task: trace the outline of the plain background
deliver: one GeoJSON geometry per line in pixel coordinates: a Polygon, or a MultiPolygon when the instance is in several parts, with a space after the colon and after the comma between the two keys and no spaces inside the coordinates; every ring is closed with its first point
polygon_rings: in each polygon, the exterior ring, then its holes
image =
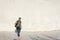
{"type": "Polygon", "coordinates": [[[22,23],[22,30],[25,31],[45,31],[58,30],[60,29],[60,0],[0,0],[0,31],[14,31],[15,29],[14,24],[16,21],[16,19],[17,21],[19,17],[22,17],[22,21],[21,19],[22,23]]]}

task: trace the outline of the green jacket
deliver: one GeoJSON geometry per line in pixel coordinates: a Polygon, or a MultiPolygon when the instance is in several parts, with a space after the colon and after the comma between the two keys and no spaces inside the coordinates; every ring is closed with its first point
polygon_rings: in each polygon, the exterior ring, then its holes
{"type": "Polygon", "coordinates": [[[21,20],[17,20],[19,21],[16,21],[15,26],[16,27],[20,27],[21,29],[21,20]]]}

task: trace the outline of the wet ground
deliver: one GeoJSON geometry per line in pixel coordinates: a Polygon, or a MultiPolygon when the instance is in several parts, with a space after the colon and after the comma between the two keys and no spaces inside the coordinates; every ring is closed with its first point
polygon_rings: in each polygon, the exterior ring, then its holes
{"type": "Polygon", "coordinates": [[[60,40],[60,31],[51,31],[49,32],[21,32],[21,37],[18,39],[18,38],[15,32],[0,32],[0,40],[55,40],[60,40]]]}

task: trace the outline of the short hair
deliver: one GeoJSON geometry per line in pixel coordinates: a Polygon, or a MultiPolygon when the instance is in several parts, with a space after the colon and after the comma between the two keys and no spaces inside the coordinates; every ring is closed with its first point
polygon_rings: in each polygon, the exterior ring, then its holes
{"type": "Polygon", "coordinates": [[[18,18],[21,19],[21,17],[18,18]]]}

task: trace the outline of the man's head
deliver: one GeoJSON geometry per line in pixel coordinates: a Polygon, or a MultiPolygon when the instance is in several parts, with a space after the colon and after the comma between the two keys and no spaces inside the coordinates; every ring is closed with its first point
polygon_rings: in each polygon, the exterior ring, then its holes
{"type": "Polygon", "coordinates": [[[19,20],[21,20],[21,17],[19,17],[19,20]]]}

